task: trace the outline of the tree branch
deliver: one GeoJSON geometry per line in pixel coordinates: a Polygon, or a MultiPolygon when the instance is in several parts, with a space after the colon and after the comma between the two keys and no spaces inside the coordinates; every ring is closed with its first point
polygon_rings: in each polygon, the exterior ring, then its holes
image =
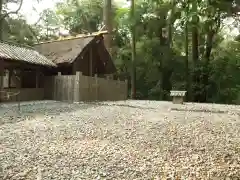
{"type": "Polygon", "coordinates": [[[30,25],[28,27],[31,32],[32,36],[36,39],[37,43],[40,43],[38,38],[36,34],[30,25]]]}
{"type": "Polygon", "coordinates": [[[21,0],[20,3],[20,4],[17,10],[8,12],[8,13],[2,15],[0,19],[0,21],[1,21],[7,17],[11,14],[17,14],[21,8],[23,4],[23,0],[21,0]]]}

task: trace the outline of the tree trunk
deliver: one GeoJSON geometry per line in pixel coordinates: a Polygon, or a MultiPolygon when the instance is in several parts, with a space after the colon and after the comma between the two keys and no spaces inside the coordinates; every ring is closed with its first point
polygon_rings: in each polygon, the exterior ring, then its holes
{"type": "Polygon", "coordinates": [[[192,58],[194,66],[195,68],[198,62],[199,57],[198,48],[198,29],[195,27],[193,27],[192,30],[192,58]]]}
{"type": "Polygon", "coordinates": [[[169,53],[164,51],[163,49],[170,46],[170,41],[168,40],[172,39],[172,32],[170,29],[173,27],[169,24],[168,25],[166,14],[160,12],[159,16],[161,17],[158,28],[157,35],[159,39],[160,44],[159,51],[160,52],[159,57],[159,67],[158,65],[159,73],[159,79],[158,84],[160,92],[159,100],[163,100],[164,96],[164,89],[165,91],[164,82],[165,77],[164,65],[165,61],[170,58],[169,55],[170,55],[169,53]],[[167,28],[167,29],[165,28],[166,26],[167,28]],[[171,26],[171,28],[169,27],[171,26]],[[171,34],[168,34],[169,33],[171,34]]]}
{"type": "Polygon", "coordinates": [[[132,32],[132,44],[131,42],[132,46],[132,67],[131,84],[131,97],[132,99],[136,99],[136,66],[135,68],[136,64],[135,65],[136,57],[136,37],[135,20],[135,4],[134,0],[131,0],[131,14],[132,30],[131,28],[132,32]]]}
{"type": "Polygon", "coordinates": [[[199,57],[198,44],[199,46],[198,39],[198,25],[199,19],[197,13],[197,2],[194,1],[192,5],[193,5],[193,12],[197,14],[193,16],[192,25],[192,58],[194,67],[195,69],[197,62],[198,64],[199,57]]]}
{"type": "Polygon", "coordinates": [[[168,26],[168,44],[170,49],[172,46],[172,22],[173,24],[172,19],[172,13],[174,12],[171,12],[170,18],[168,26]]]}
{"type": "Polygon", "coordinates": [[[207,65],[208,64],[210,60],[210,57],[212,49],[212,45],[213,41],[214,33],[212,30],[209,30],[207,34],[206,43],[205,57],[205,61],[207,65]]]}
{"type": "Polygon", "coordinates": [[[159,65],[158,70],[159,68],[159,76],[160,74],[159,80],[159,84],[158,82],[159,86],[160,94],[159,99],[162,100],[163,98],[163,81],[164,77],[163,68],[163,53],[161,47],[165,46],[164,45],[163,29],[162,26],[161,24],[159,31],[160,48],[160,52],[159,65]]]}
{"type": "Polygon", "coordinates": [[[205,65],[204,69],[203,82],[205,88],[204,91],[202,98],[204,102],[206,102],[208,98],[208,92],[209,78],[210,74],[209,65],[211,54],[213,46],[213,39],[215,35],[218,31],[220,27],[221,23],[220,14],[218,13],[215,19],[212,23],[213,23],[209,28],[206,39],[206,47],[204,56],[205,60],[205,65]],[[216,22],[216,26],[214,30],[214,25],[216,22]]]}
{"type": "Polygon", "coordinates": [[[185,86],[187,93],[187,100],[190,100],[191,94],[190,89],[189,74],[189,70],[188,59],[189,53],[188,49],[189,45],[188,38],[188,22],[186,22],[185,25],[185,84],[186,82],[185,86]]]}
{"type": "Polygon", "coordinates": [[[191,88],[191,92],[193,100],[199,102],[199,99],[201,99],[201,97],[198,93],[202,90],[199,89],[200,85],[200,76],[198,67],[199,61],[199,40],[198,23],[199,21],[197,7],[198,6],[197,1],[193,1],[192,6],[192,11],[194,14],[192,18],[192,56],[193,68],[193,72],[191,75],[191,77],[193,88],[191,88]]]}
{"type": "Polygon", "coordinates": [[[169,18],[168,25],[168,42],[170,49],[172,46],[172,28],[174,23],[176,19],[175,17],[174,19],[175,11],[176,1],[174,0],[172,0],[171,3],[172,6],[169,18]]]}
{"type": "Polygon", "coordinates": [[[113,17],[112,12],[112,0],[104,0],[105,5],[104,6],[104,16],[103,14],[104,20],[104,24],[108,33],[109,34],[105,35],[104,40],[105,38],[105,45],[109,52],[111,53],[112,47],[112,15],[113,17]]]}

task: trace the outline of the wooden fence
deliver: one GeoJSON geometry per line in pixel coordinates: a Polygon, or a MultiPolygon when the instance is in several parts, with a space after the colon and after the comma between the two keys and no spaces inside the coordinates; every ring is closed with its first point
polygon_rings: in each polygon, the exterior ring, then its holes
{"type": "Polygon", "coordinates": [[[100,78],[96,76],[95,77],[83,76],[81,72],[77,72],[76,75],[61,75],[59,72],[58,76],[45,77],[45,99],[48,99],[62,101],[76,102],[83,101],[106,101],[110,100],[114,101],[119,100],[126,100],[128,91],[127,86],[127,81],[113,80],[109,78],[100,78]]]}

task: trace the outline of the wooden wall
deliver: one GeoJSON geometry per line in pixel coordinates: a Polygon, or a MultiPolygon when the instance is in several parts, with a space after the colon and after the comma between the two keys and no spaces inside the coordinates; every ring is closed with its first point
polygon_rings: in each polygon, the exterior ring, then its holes
{"type": "Polygon", "coordinates": [[[92,44],[83,54],[83,55],[76,58],[72,65],[73,70],[73,74],[76,74],[77,71],[81,71],[83,75],[88,76],[94,76],[94,74],[106,74],[106,71],[103,63],[98,52],[99,47],[100,48],[99,44],[92,44]]]}
{"type": "Polygon", "coordinates": [[[96,76],[94,77],[84,76],[79,72],[77,72],[76,75],[61,75],[60,72],[58,76],[46,77],[45,82],[45,99],[63,101],[73,102],[86,101],[106,101],[110,100],[114,101],[119,100],[126,100],[128,92],[127,89],[127,81],[114,80],[107,78],[100,78],[96,76]]]}

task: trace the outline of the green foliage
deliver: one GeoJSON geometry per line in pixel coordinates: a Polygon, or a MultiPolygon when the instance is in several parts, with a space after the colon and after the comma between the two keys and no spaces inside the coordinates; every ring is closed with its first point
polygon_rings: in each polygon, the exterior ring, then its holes
{"type": "Polygon", "coordinates": [[[36,42],[36,38],[34,34],[38,33],[37,32],[37,30],[33,27],[27,24],[25,20],[20,18],[18,19],[16,19],[8,18],[7,21],[8,26],[5,29],[6,37],[8,38],[5,40],[15,42],[21,44],[31,45],[36,42]]]}
{"type": "MultiPolygon", "coordinates": [[[[219,32],[225,17],[230,16],[235,17],[230,14],[232,5],[228,2],[221,3],[219,0],[216,4],[211,4],[207,1],[199,1],[197,5],[197,10],[192,9],[182,1],[180,5],[176,7],[173,21],[170,21],[174,24],[168,24],[169,20],[168,12],[172,9],[171,5],[166,1],[154,0],[156,1],[139,1],[136,5],[136,16],[135,20],[137,28],[137,91],[141,99],[169,99],[169,91],[172,89],[185,90],[186,78],[185,74],[187,70],[190,72],[191,80],[190,79],[191,97],[192,101],[226,103],[240,103],[239,100],[240,93],[239,89],[240,81],[239,56],[240,46],[234,42],[230,41],[224,48],[220,49],[219,48],[223,41],[223,38],[219,32]],[[188,69],[186,69],[185,58],[185,39],[183,29],[185,21],[191,22],[191,18],[197,15],[200,21],[196,23],[199,33],[199,58],[200,62],[194,67],[192,60],[191,28],[194,24],[189,23],[189,33],[188,38],[189,44],[188,69]],[[172,37],[173,45],[170,49],[168,42],[161,45],[161,37],[159,33],[160,28],[168,29],[171,25],[173,28],[172,37]],[[210,32],[214,33],[210,48],[210,63],[205,63],[206,51],[206,37],[210,32]],[[220,55],[215,52],[219,52],[226,53],[220,55]],[[182,15],[177,14],[182,11],[182,15]],[[234,48],[230,47],[235,44],[234,48]]],[[[130,23],[127,18],[118,18],[119,25],[116,37],[120,39],[129,39],[126,35],[130,23]],[[123,28],[125,33],[120,32],[123,28]]],[[[118,67],[127,66],[131,67],[131,56],[130,51],[120,51],[121,55],[117,57],[118,67]],[[121,57],[127,57],[127,62],[121,57]]],[[[126,43],[125,48],[121,42],[121,49],[130,48],[127,40],[121,41],[126,43]]],[[[121,11],[122,14],[126,14],[126,9],[121,11]]]]}
{"type": "Polygon", "coordinates": [[[240,98],[239,100],[240,92],[240,76],[239,78],[240,72],[240,43],[238,42],[232,41],[225,44],[224,47],[219,47],[214,54],[215,58],[211,63],[211,65],[212,69],[210,78],[211,82],[209,94],[210,101],[213,101],[219,103],[233,103],[240,104],[240,98]]]}
{"type": "Polygon", "coordinates": [[[94,32],[98,30],[102,23],[103,17],[103,1],[99,0],[68,0],[66,1],[58,4],[57,7],[57,14],[62,16],[64,25],[71,31],[69,32],[75,33],[94,32]]]}
{"type": "MultiPolygon", "coordinates": [[[[189,91],[189,99],[193,101],[223,103],[231,103],[240,104],[240,36],[236,37],[235,40],[224,39],[221,30],[223,26],[223,20],[227,17],[232,17],[235,21],[235,25],[239,26],[239,20],[236,16],[240,10],[238,1],[228,0],[207,1],[205,0],[182,0],[178,1],[162,0],[137,0],[135,7],[135,18],[129,18],[129,8],[113,5],[114,17],[113,28],[114,26],[113,48],[116,51],[112,55],[118,70],[117,75],[126,78],[130,80],[132,63],[131,48],[131,26],[134,22],[136,28],[136,81],[137,95],[138,99],[170,100],[169,93],[171,89],[182,90],[186,90],[186,84],[190,87],[189,91]],[[194,63],[193,58],[194,53],[193,48],[198,51],[197,63],[194,63]],[[194,37],[199,41],[195,45],[192,41],[194,37]],[[194,27],[197,32],[193,37],[194,27]]],[[[73,34],[98,31],[103,25],[103,0],[66,0],[56,5],[56,11],[50,10],[45,10],[41,16],[41,25],[31,26],[26,23],[22,18],[15,19],[7,18],[4,23],[6,23],[5,29],[8,39],[21,43],[31,44],[38,39],[48,39],[55,38],[56,33],[60,27],[66,28],[73,34]]]]}

